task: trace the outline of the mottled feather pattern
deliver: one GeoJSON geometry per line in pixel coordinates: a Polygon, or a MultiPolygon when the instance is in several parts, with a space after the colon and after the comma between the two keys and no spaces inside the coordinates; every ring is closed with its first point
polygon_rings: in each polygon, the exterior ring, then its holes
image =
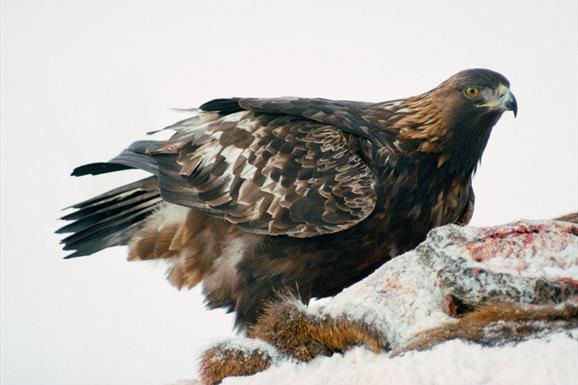
{"type": "Polygon", "coordinates": [[[374,176],[363,160],[349,149],[346,134],[331,126],[319,124],[291,116],[267,115],[249,112],[237,112],[208,123],[192,137],[187,127],[174,126],[178,133],[163,147],[153,153],[159,159],[161,189],[170,201],[195,207],[225,219],[243,229],[255,233],[284,234],[300,238],[341,231],[367,218],[375,206],[374,176]]]}
{"type": "Polygon", "coordinates": [[[177,287],[192,287],[202,282],[209,307],[223,307],[237,313],[237,325],[242,328],[255,322],[266,301],[274,300],[279,294],[290,291],[306,303],[310,298],[330,296],[363,278],[391,258],[418,245],[432,228],[449,223],[467,224],[475,208],[471,181],[492,129],[505,110],[518,111],[506,78],[490,70],[464,70],[431,90],[417,96],[376,103],[297,98],[233,98],[212,100],[197,109],[186,110],[191,116],[165,128],[176,131],[169,140],[136,142],[110,161],[80,166],[73,175],[99,174],[133,168],[143,169],[153,176],[76,205],[77,211],[63,218],[74,222],[60,230],[74,233],[63,240],[66,249],[74,250],[73,256],[87,255],[110,246],[129,244],[129,260],[161,259],[169,263],[168,278],[177,287]],[[480,87],[482,98],[468,99],[463,93],[465,87],[480,87]]]}

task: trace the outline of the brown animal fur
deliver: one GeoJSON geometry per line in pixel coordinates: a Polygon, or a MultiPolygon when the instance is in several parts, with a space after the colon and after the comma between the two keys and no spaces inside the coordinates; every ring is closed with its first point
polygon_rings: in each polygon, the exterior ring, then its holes
{"type": "Polygon", "coordinates": [[[493,345],[510,342],[517,342],[542,333],[548,333],[578,327],[578,305],[574,304],[554,305],[526,305],[506,303],[489,303],[471,312],[466,314],[455,323],[448,324],[421,333],[408,343],[392,352],[392,356],[398,355],[408,351],[417,350],[426,350],[442,342],[454,339],[460,339],[487,345],[493,345]]]}
{"type": "Polygon", "coordinates": [[[320,355],[330,355],[335,352],[342,352],[356,345],[363,345],[375,352],[388,348],[380,332],[370,326],[343,318],[336,319],[316,317],[307,314],[298,300],[285,299],[281,302],[270,302],[265,308],[264,312],[258,319],[257,324],[249,328],[249,335],[263,340],[275,346],[283,352],[303,361],[308,361],[320,355]]]}
{"type": "Polygon", "coordinates": [[[245,351],[237,350],[218,345],[203,353],[201,360],[201,380],[204,385],[214,385],[220,383],[225,377],[234,376],[246,376],[254,374],[264,370],[270,366],[272,359],[266,352],[259,350],[255,350],[249,353],[245,351]]]}
{"type": "MultiPolygon", "coordinates": [[[[388,351],[389,347],[383,336],[372,325],[343,318],[321,318],[306,313],[302,304],[293,298],[286,297],[281,302],[269,302],[256,324],[249,329],[249,335],[272,344],[281,351],[299,360],[307,362],[320,355],[330,355],[336,352],[343,352],[354,346],[364,346],[375,352],[388,351]]],[[[512,342],[518,342],[531,337],[578,327],[578,305],[569,303],[562,305],[526,305],[498,302],[487,304],[463,315],[457,322],[444,325],[419,334],[408,343],[392,351],[390,356],[396,356],[409,351],[428,349],[440,343],[454,339],[460,339],[484,345],[496,345],[512,342]]],[[[201,365],[201,373],[204,385],[215,385],[227,376],[251,375],[269,367],[273,359],[265,352],[258,350],[248,353],[217,345],[203,354],[201,365]]]]}
{"type": "Polygon", "coordinates": [[[554,218],[554,220],[570,222],[578,224],[578,212],[574,212],[574,213],[567,214],[556,218],[554,218]]]}
{"type": "MultiPolygon", "coordinates": [[[[267,305],[263,314],[255,325],[249,329],[249,336],[264,340],[275,346],[283,352],[289,354],[302,361],[308,361],[320,355],[330,355],[335,352],[342,352],[354,346],[362,345],[376,352],[388,350],[388,344],[378,330],[370,324],[349,320],[343,317],[334,319],[317,317],[308,314],[302,309],[302,305],[294,299],[287,298],[281,302],[272,302],[267,305]]],[[[462,315],[457,323],[452,323],[424,332],[402,347],[394,351],[394,355],[411,350],[423,350],[450,339],[462,339],[483,344],[492,344],[519,341],[542,332],[550,332],[578,327],[578,304],[554,305],[525,305],[500,302],[490,303],[462,315]]]]}

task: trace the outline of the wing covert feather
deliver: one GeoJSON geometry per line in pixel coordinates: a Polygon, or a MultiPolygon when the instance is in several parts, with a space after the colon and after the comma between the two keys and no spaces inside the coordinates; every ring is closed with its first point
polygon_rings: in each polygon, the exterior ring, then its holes
{"type": "Polygon", "coordinates": [[[330,125],[325,125],[295,116],[266,114],[240,111],[193,128],[177,128],[177,133],[161,148],[153,153],[159,165],[159,178],[163,199],[173,203],[197,208],[211,215],[223,218],[248,232],[299,237],[308,237],[337,232],[348,228],[365,219],[373,210],[376,199],[374,175],[361,158],[349,149],[345,133],[330,125]]]}
{"type": "Polygon", "coordinates": [[[373,103],[354,101],[341,101],[318,98],[279,97],[281,98],[242,98],[216,99],[203,104],[200,108],[205,111],[218,111],[224,114],[244,110],[267,114],[277,114],[301,117],[311,121],[330,125],[344,131],[367,139],[380,146],[387,142],[386,133],[370,128],[381,126],[384,116],[390,114],[389,112],[373,103]]]}

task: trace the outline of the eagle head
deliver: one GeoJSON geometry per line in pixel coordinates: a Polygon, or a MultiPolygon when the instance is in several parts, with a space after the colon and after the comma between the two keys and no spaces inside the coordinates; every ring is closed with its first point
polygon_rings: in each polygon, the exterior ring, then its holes
{"type": "Polygon", "coordinates": [[[504,76],[494,71],[486,69],[468,69],[455,74],[433,91],[441,94],[454,102],[459,109],[470,115],[500,114],[506,111],[512,111],[515,117],[517,114],[517,103],[516,99],[510,90],[510,83],[504,76]]]}
{"type": "Polygon", "coordinates": [[[451,171],[459,171],[464,174],[468,175],[475,171],[486,145],[493,127],[505,111],[511,111],[517,115],[517,101],[510,89],[510,82],[502,75],[489,69],[467,69],[455,74],[435,88],[423,94],[402,100],[393,118],[396,122],[392,125],[398,133],[398,143],[405,148],[417,154],[431,154],[435,156],[438,167],[446,164],[451,171]]]}

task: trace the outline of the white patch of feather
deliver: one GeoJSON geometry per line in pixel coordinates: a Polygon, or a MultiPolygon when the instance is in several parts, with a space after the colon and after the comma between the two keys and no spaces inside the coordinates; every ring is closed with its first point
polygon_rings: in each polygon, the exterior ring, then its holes
{"type": "Polygon", "coordinates": [[[220,155],[224,157],[229,164],[229,165],[233,165],[243,151],[243,148],[239,148],[232,145],[226,147],[221,151],[220,155]]]}
{"type": "Polygon", "coordinates": [[[256,121],[249,119],[245,119],[248,117],[244,115],[243,119],[238,122],[237,127],[237,128],[242,129],[243,129],[250,132],[254,132],[257,126],[256,121]]]}
{"type": "Polygon", "coordinates": [[[174,109],[175,111],[180,112],[185,112],[190,114],[190,117],[172,126],[173,129],[194,128],[199,127],[208,123],[215,121],[219,118],[219,114],[215,112],[205,112],[196,108],[189,109],[174,109]]]}
{"type": "Polygon", "coordinates": [[[219,143],[209,142],[198,149],[195,154],[195,158],[198,158],[198,168],[202,168],[207,166],[215,162],[216,156],[221,152],[222,148],[217,144],[219,143]]]}
{"type": "Polygon", "coordinates": [[[235,113],[229,114],[221,118],[220,120],[224,122],[238,122],[244,118],[248,113],[247,111],[240,111],[235,113]]]}
{"type": "Polygon", "coordinates": [[[212,269],[213,271],[203,279],[203,283],[204,289],[208,292],[218,291],[225,285],[233,286],[237,279],[237,272],[236,268],[249,244],[244,236],[238,237],[227,240],[226,244],[219,257],[213,261],[212,269]]]}
{"type": "Polygon", "coordinates": [[[252,165],[247,163],[248,164],[245,164],[241,172],[240,178],[247,180],[253,180],[253,179],[255,175],[258,170],[255,166],[252,165]]]}
{"type": "Polygon", "coordinates": [[[190,208],[182,206],[169,203],[165,203],[152,215],[150,221],[149,219],[148,227],[151,227],[159,231],[168,225],[184,223],[189,212],[190,208]]]}
{"type": "Polygon", "coordinates": [[[248,181],[244,181],[241,185],[239,189],[238,196],[238,202],[240,203],[244,203],[248,205],[251,205],[251,201],[245,200],[246,196],[250,194],[255,187],[252,183],[248,181]]]}

